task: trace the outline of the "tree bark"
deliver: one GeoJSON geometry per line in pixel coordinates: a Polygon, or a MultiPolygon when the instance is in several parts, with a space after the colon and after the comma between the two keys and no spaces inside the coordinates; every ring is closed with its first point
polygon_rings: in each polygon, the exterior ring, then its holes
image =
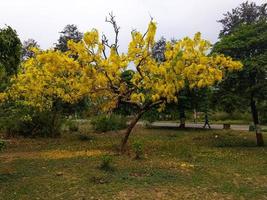
{"type": "Polygon", "coordinates": [[[144,114],[145,110],[141,110],[134,118],[130,123],[124,134],[125,135],[122,141],[121,146],[121,153],[124,153],[126,149],[126,145],[130,134],[132,130],[143,114],[144,114]]]}
{"type": "Polygon", "coordinates": [[[194,114],[193,112],[194,123],[197,123],[197,111],[195,107],[193,110],[194,114]]]}
{"type": "Polygon", "coordinates": [[[186,121],[185,113],[184,109],[181,109],[180,112],[180,123],[179,128],[185,128],[185,119],[186,121]]]}
{"type": "Polygon", "coordinates": [[[56,128],[58,121],[57,122],[58,118],[58,113],[57,111],[53,111],[52,118],[52,123],[51,132],[51,136],[55,138],[60,136],[60,134],[56,128]]]}
{"type": "Polygon", "coordinates": [[[252,94],[250,102],[251,106],[251,111],[254,124],[256,133],[256,136],[257,146],[264,146],[264,142],[262,133],[261,132],[261,128],[259,122],[258,113],[255,100],[254,99],[252,94]]]}

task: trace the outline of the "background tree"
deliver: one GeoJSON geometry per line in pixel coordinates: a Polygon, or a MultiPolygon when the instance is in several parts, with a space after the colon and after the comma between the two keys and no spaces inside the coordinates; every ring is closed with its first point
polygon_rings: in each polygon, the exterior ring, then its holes
{"type": "Polygon", "coordinates": [[[255,2],[248,3],[250,2],[246,1],[236,8],[224,14],[224,18],[218,21],[219,22],[224,26],[220,32],[220,38],[227,35],[231,34],[236,28],[240,26],[240,24],[250,24],[261,21],[266,21],[267,17],[267,3],[258,6],[255,2]]]}
{"type": "Polygon", "coordinates": [[[40,48],[39,44],[33,39],[29,39],[25,41],[24,41],[22,45],[22,60],[26,60],[30,58],[34,57],[34,50],[33,52],[32,48],[40,48]]]}
{"type": "MultiPolygon", "coordinates": [[[[83,37],[83,33],[79,31],[78,27],[76,25],[72,24],[69,24],[64,27],[64,29],[59,33],[61,34],[55,47],[56,50],[60,50],[61,52],[65,52],[69,50],[68,47],[68,41],[72,41],[77,42],[81,41],[83,37]]],[[[90,103],[88,98],[83,98],[74,104],[64,103],[61,102],[61,106],[65,113],[68,114],[74,114],[75,116],[84,114],[83,113],[83,110],[87,108],[90,103]]],[[[77,58],[75,57],[77,56],[73,55],[74,58],[77,58]]]]}
{"type": "MultiPolygon", "coordinates": [[[[10,79],[12,76],[17,74],[19,66],[20,66],[21,52],[21,43],[15,30],[13,29],[9,26],[0,29],[0,84],[0,92],[3,92],[10,84],[10,79]]],[[[9,112],[12,108],[13,104],[7,102],[5,103],[0,105],[0,116],[1,126],[6,124],[6,120],[4,119],[7,119],[11,117],[9,112]]]]}
{"type": "MultiPolygon", "coordinates": [[[[222,53],[237,59],[241,60],[244,65],[243,71],[241,71],[229,74],[225,80],[220,84],[218,94],[222,94],[224,101],[221,102],[232,103],[227,99],[238,99],[238,102],[242,102],[242,105],[250,105],[253,122],[256,128],[256,132],[257,144],[262,147],[264,143],[259,124],[260,124],[258,106],[267,99],[266,93],[267,83],[267,19],[266,4],[262,4],[261,6],[257,6],[253,3],[249,4],[246,2],[239,7],[233,10],[232,13],[228,12],[225,18],[221,21],[224,27],[223,31],[220,36],[220,41],[215,44],[213,51],[215,53],[222,53]]],[[[233,108],[237,107],[239,103],[235,103],[232,107],[233,108]]]]}
{"type": "Polygon", "coordinates": [[[68,44],[67,46],[68,41],[73,40],[74,42],[78,42],[82,40],[83,34],[78,29],[76,25],[72,24],[69,24],[64,27],[64,29],[59,33],[61,34],[58,40],[58,43],[56,43],[55,49],[59,50],[63,52],[66,52],[68,49],[68,44]]]}
{"type": "Polygon", "coordinates": [[[1,29],[0,30],[0,65],[2,76],[4,74],[9,77],[10,76],[17,73],[19,65],[20,65],[21,53],[21,42],[15,30],[14,30],[9,26],[6,27],[1,29]]]}
{"type": "Polygon", "coordinates": [[[165,61],[165,57],[166,43],[166,39],[163,37],[161,37],[161,39],[157,41],[154,45],[152,49],[152,55],[154,59],[158,62],[163,62],[165,61]]]}

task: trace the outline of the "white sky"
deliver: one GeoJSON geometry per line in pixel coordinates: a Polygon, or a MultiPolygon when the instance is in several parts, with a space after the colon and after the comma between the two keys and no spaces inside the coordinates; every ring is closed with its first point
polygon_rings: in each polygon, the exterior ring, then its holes
{"type": "MultiPolygon", "coordinates": [[[[145,31],[151,15],[158,24],[157,38],[163,36],[168,39],[174,38],[179,39],[185,36],[191,36],[196,32],[200,31],[205,39],[216,42],[221,25],[215,21],[222,18],[222,14],[236,7],[246,0],[0,0],[0,28],[6,24],[16,29],[22,41],[32,37],[44,48],[52,47],[59,37],[59,33],[66,24],[76,24],[80,31],[84,32],[96,27],[102,33],[103,31],[107,35],[112,35],[112,30],[109,24],[105,23],[105,16],[112,11],[116,16],[118,24],[121,28],[120,37],[120,42],[121,50],[125,51],[130,38],[130,31],[134,29],[145,31]]],[[[259,5],[267,0],[253,0],[259,5]]]]}

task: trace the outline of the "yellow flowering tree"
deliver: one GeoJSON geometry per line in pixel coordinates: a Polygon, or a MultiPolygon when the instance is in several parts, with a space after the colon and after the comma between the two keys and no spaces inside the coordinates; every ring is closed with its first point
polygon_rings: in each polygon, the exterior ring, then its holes
{"type": "Polygon", "coordinates": [[[91,69],[89,77],[93,81],[88,92],[92,100],[95,101],[100,98],[103,99],[101,107],[105,110],[109,110],[113,109],[121,102],[136,106],[138,111],[125,132],[125,136],[122,142],[121,149],[124,152],[127,141],[132,129],[144,113],[154,107],[158,106],[160,110],[164,109],[166,103],[178,101],[177,95],[180,90],[184,88],[186,81],[190,86],[190,88],[200,88],[210,86],[223,79],[224,70],[239,70],[242,66],[240,62],[234,61],[230,58],[222,55],[208,56],[211,45],[208,41],[202,39],[200,33],[195,34],[193,39],[187,37],[174,43],[172,42],[167,42],[164,62],[159,63],[152,57],[152,49],[155,42],[156,27],[156,23],[151,21],[145,34],[135,31],[131,31],[132,39],[129,45],[127,54],[119,53],[118,48],[118,26],[112,17],[109,22],[113,25],[115,33],[115,42],[110,45],[104,36],[100,40],[97,30],[93,30],[85,34],[83,41],[78,43],[70,42],[69,47],[71,54],[77,56],[77,60],[82,66],[91,69]],[[122,77],[123,73],[128,70],[129,65],[134,69],[131,75],[130,83],[122,77]],[[109,55],[107,55],[107,47],[109,50],[109,55]]]}
{"type": "Polygon", "coordinates": [[[104,111],[108,111],[114,109],[121,102],[136,106],[138,110],[136,114],[126,130],[120,149],[124,152],[128,138],[133,128],[144,113],[154,107],[158,107],[162,111],[166,103],[179,101],[178,92],[188,83],[191,88],[200,88],[210,86],[223,79],[224,70],[239,70],[242,66],[240,62],[233,61],[230,57],[226,57],[222,55],[208,56],[207,54],[212,45],[209,42],[201,38],[201,34],[197,33],[192,39],[187,37],[174,43],[172,42],[167,42],[164,62],[157,62],[152,55],[152,49],[155,42],[156,27],[156,23],[151,21],[145,34],[135,31],[131,32],[132,39],[126,53],[120,53],[118,47],[118,38],[119,28],[116,23],[112,14],[109,22],[112,24],[115,32],[115,40],[111,45],[105,36],[99,37],[99,32],[95,29],[89,32],[85,33],[82,41],[78,42],[69,41],[68,46],[70,50],[65,53],[50,51],[37,53],[36,57],[28,60],[16,78],[14,78],[14,83],[10,91],[12,98],[21,99],[26,103],[41,109],[48,109],[52,107],[53,99],[59,98],[63,101],[72,103],[86,96],[90,98],[92,102],[97,102],[104,111]],[[123,78],[123,73],[128,71],[129,67],[134,68],[129,81],[123,78]]]}
{"type": "Polygon", "coordinates": [[[75,103],[84,95],[82,94],[85,82],[90,83],[90,80],[83,76],[87,74],[80,68],[80,64],[73,58],[70,57],[69,54],[51,50],[43,51],[34,48],[35,56],[30,58],[23,63],[17,75],[11,78],[11,85],[6,92],[1,94],[3,98],[7,101],[15,102],[16,105],[23,105],[17,108],[29,108],[31,115],[28,115],[27,122],[31,123],[35,123],[35,116],[42,116],[46,113],[50,115],[49,121],[52,120],[48,127],[44,128],[49,131],[49,135],[54,136],[58,135],[57,125],[59,125],[62,108],[62,102],[75,103]]]}

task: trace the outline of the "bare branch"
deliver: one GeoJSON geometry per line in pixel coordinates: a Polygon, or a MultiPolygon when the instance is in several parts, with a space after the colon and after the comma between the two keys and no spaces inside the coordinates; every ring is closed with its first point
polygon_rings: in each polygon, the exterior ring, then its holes
{"type": "Polygon", "coordinates": [[[136,67],[137,70],[141,77],[144,78],[144,77],[141,71],[140,67],[142,63],[145,59],[146,58],[142,58],[136,67]]]}
{"type": "Polygon", "coordinates": [[[109,23],[113,26],[113,29],[115,33],[115,40],[113,44],[109,46],[109,48],[113,47],[113,49],[114,47],[118,55],[118,47],[119,49],[118,41],[118,37],[120,28],[117,24],[116,19],[115,21],[115,17],[112,12],[110,13],[109,14],[109,18],[107,18],[107,16],[105,21],[109,23]]]}
{"type": "Polygon", "coordinates": [[[149,109],[160,104],[164,102],[164,100],[161,100],[157,101],[149,105],[148,108],[149,109]]]}
{"type": "Polygon", "coordinates": [[[105,59],[107,59],[106,50],[106,46],[108,46],[108,40],[104,34],[102,36],[102,42],[103,48],[102,52],[105,59]]]}
{"type": "Polygon", "coordinates": [[[121,98],[118,100],[123,103],[127,103],[128,104],[137,106],[139,110],[140,109],[141,111],[142,107],[140,104],[139,104],[130,100],[124,100],[121,98]]]}
{"type": "Polygon", "coordinates": [[[103,44],[108,47],[111,48],[112,48],[112,45],[109,45],[108,40],[105,34],[103,34],[102,37],[102,44],[103,44]]]}
{"type": "Polygon", "coordinates": [[[107,72],[103,70],[104,73],[109,82],[111,88],[114,92],[115,93],[119,94],[120,93],[118,87],[114,86],[112,81],[110,77],[108,76],[107,72]]]}

